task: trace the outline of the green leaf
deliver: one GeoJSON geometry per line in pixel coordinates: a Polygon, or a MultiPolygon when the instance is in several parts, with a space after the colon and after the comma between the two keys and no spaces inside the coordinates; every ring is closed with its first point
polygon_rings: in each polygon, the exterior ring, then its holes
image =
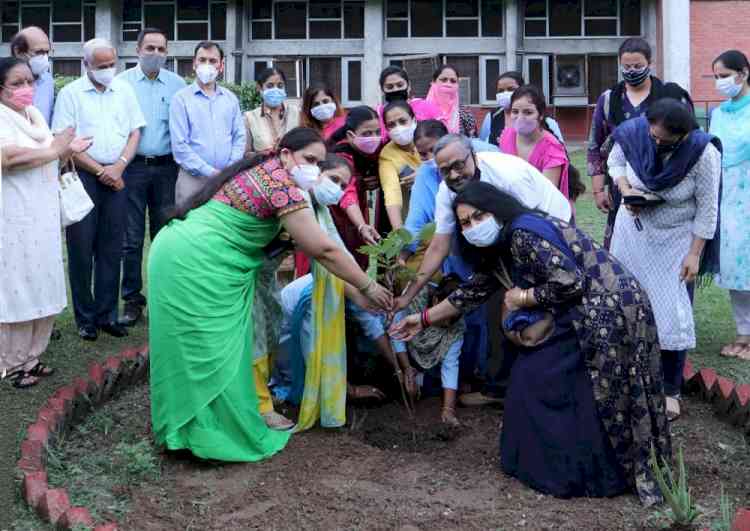
{"type": "Polygon", "coordinates": [[[433,237],[435,233],[436,228],[436,224],[434,223],[429,223],[423,226],[418,235],[418,240],[424,244],[428,243],[433,237]]]}

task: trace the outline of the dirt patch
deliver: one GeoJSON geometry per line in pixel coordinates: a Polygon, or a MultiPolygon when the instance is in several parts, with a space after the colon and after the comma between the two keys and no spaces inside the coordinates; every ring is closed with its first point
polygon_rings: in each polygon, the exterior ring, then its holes
{"type": "MultiPolygon", "coordinates": [[[[495,409],[458,409],[462,428],[448,430],[439,424],[440,404],[436,398],[419,402],[416,420],[407,417],[402,406],[396,403],[368,409],[349,409],[349,422],[354,426],[335,430],[313,430],[293,437],[286,449],[271,459],[260,463],[216,465],[196,462],[183,454],[165,456],[137,445],[141,441],[150,441],[148,388],[140,385],[109,405],[69,437],[58,458],[77,474],[66,474],[73,500],[87,502],[101,517],[118,516],[124,529],[141,530],[208,529],[400,529],[406,531],[437,529],[526,529],[585,530],[651,529],[652,510],[644,510],[632,494],[610,499],[561,500],[539,494],[498,471],[498,440],[503,411],[495,409]],[[106,467],[95,456],[117,452],[141,463],[124,476],[119,465],[106,467]],[[85,479],[90,462],[100,463],[93,479],[85,479]]],[[[741,433],[715,418],[710,407],[688,397],[683,417],[673,427],[675,445],[683,445],[692,493],[705,514],[700,523],[707,526],[718,518],[719,491],[722,484],[735,505],[750,505],[750,451],[741,433]]]]}

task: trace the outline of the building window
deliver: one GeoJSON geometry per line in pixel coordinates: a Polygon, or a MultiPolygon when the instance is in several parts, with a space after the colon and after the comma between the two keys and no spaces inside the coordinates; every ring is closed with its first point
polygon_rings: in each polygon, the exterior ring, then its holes
{"type": "Polygon", "coordinates": [[[387,0],[385,13],[387,38],[429,37],[502,37],[504,0],[446,0],[442,1],[426,0],[387,0]]]}
{"type": "Polygon", "coordinates": [[[189,41],[211,40],[222,41],[226,39],[226,0],[123,0],[122,21],[122,41],[136,41],[139,33],[144,27],[153,27],[163,30],[168,40],[189,41]]]}
{"type": "Polygon", "coordinates": [[[618,82],[618,59],[616,55],[590,55],[588,58],[588,77],[587,84],[588,100],[589,104],[595,104],[602,93],[613,86],[618,82]]]}
{"type": "Polygon", "coordinates": [[[81,59],[71,59],[55,58],[52,62],[52,72],[54,76],[78,77],[82,75],[82,63],[81,59]]]}
{"type": "Polygon", "coordinates": [[[41,28],[49,35],[52,42],[75,42],[79,43],[93,37],[95,30],[95,14],[96,4],[95,0],[67,0],[43,1],[23,0],[19,1],[2,1],[2,42],[10,42],[14,34],[24,27],[33,25],[41,28]]]}
{"type": "Polygon", "coordinates": [[[641,0],[527,0],[524,15],[524,37],[598,37],[631,36],[641,34],[641,0]]]}
{"type": "Polygon", "coordinates": [[[288,57],[266,58],[253,58],[252,63],[253,80],[257,78],[258,74],[267,67],[272,66],[284,72],[287,82],[286,90],[289,98],[302,98],[305,88],[314,84],[325,84],[338,96],[343,105],[350,106],[360,104],[362,97],[362,57],[346,57],[332,56],[330,57],[288,57]]]}
{"type": "Polygon", "coordinates": [[[251,8],[251,40],[288,39],[300,40],[311,39],[364,39],[364,1],[334,0],[295,1],[281,0],[253,0],[251,8]]]}

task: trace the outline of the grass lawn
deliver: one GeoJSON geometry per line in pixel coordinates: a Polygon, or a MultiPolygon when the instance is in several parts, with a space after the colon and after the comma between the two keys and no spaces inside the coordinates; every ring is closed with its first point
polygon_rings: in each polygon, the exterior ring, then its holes
{"type": "MultiPolygon", "coordinates": [[[[14,509],[0,511],[0,529],[47,529],[25,507],[20,499],[18,488],[14,481],[14,467],[18,457],[18,446],[23,437],[24,430],[42,404],[56,388],[71,381],[75,377],[86,373],[88,363],[94,360],[100,360],[130,345],[139,345],[146,341],[147,329],[142,323],[131,329],[129,338],[117,339],[103,335],[95,342],[84,342],[78,338],[72,310],[69,306],[57,320],[57,326],[62,332],[62,340],[52,342],[44,358],[45,363],[57,368],[57,373],[37,386],[27,390],[16,390],[4,381],[0,387],[0,409],[2,413],[0,423],[0,455],[4,456],[0,463],[0,507],[14,509]]],[[[695,312],[698,331],[698,349],[689,356],[698,367],[709,366],[717,368],[720,373],[741,382],[750,383],[750,362],[723,359],[718,354],[720,347],[734,338],[734,324],[726,292],[714,286],[697,291],[695,312]]],[[[601,242],[605,218],[594,206],[588,182],[588,193],[577,202],[577,218],[581,227],[601,242]]],[[[574,164],[585,174],[585,152],[579,151],[573,155],[574,164]]]]}

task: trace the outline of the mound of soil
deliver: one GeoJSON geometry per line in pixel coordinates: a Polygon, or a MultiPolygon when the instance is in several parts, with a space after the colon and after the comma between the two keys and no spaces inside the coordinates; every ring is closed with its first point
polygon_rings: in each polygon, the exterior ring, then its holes
{"type": "MultiPolygon", "coordinates": [[[[458,409],[462,427],[450,430],[439,424],[440,402],[431,398],[418,403],[416,420],[409,418],[397,402],[369,409],[349,408],[349,427],[336,430],[317,429],[293,436],[287,448],[271,459],[258,463],[216,465],[201,463],[183,455],[162,455],[160,479],[146,478],[136,485],[117,486],[119,496],[127,495],[131,503],[120,520],[124,529],[140,530],[207,529],[398,529],[406,531],[441,529],[522,529],[591,530],[652,529],[653,510],[643,509],[633,494],[610,499],[563,500],[541,495],[502,473],[498,466],[498,443],[503,411],[496,409],[458,409]]],[[[715,418],[709,406],[688,397],[683,417],[673,425],[674,447],[683,446],[693,497],[707,515],[699,521],[703,527],[718,519],[720,484],[736,505],[750,505],[750,450],[741,433],[715,418]]],[[[148,439],[148,388],[144,386],[129,391],[102,411],[114,419],[109,434],[88,430],[86,434],[74,433],[65,444],[76,446],[82,437],[101,450],[118,444],[118,431],[148,439]]],[[[97,510],[106,515],[106,507],[97,510]]]]}

